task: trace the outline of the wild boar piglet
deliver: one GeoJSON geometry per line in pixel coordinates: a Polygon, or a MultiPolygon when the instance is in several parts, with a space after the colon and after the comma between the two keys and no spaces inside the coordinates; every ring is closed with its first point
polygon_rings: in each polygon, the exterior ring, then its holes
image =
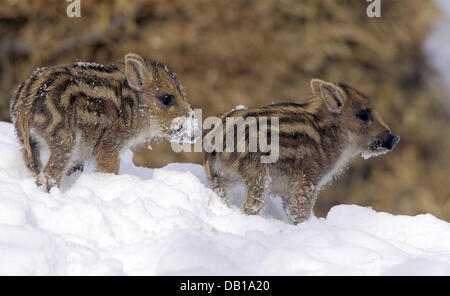
{"type": "Polygon", "coordinates": [[[217,124],[210,130],[205,131],[205,135],[221,135],[224,149],[203,152],[203,160],[207,176],[217,194],[225,198],[230,187],[238,183],[244,184],[247,194],[243,209],[246,214],[259,214],[263,208],[265,195],[280,195],[286,213],[291,222],[298,223],[309,218],[319,192],[333,177],[337,176],[353,157],[361,155],[365,158],[385,153],[393,149],[400,138],[391,131],[378,114],[371,99],[359,91],[343,83],[333,83],[313,78],[311,85],[313,96],[303,104],[293,103],[278,103],[262,107],[234,110],[223,116],[221,124],[217,124]],[[252,139],[257,139],[260,143],[262,135],[270,143],[271,151],[251,150],[252,139]],[[230,117],[236,122],[244,123],[244,128],[226,123],[230,117]],[[261,161],[270,154],[277,157],[272,161],[261,161]],[[233,140],[234,149],[226,149],[229,139],[233,140]],[[253,121],[259,128],[257,133],[250,125],[253,121]],[[235,130],[245,131],[241,140],[235,130]],[[261,125],[261,118],[266,119],[267,125],[261,125]],[[240,144],[244,145],[245,149],[238,150],[240,144]]]}
{"type": "Polygon", "coordinates": [[[79,62],[71,65],[37,68],[17,89],[10,104],[10,112],[17,136],[22,146],[23,158],[28,169],[36,179],[36,184],[44,186],[48,192],[54,185],[59,186],[62,177],[82,168],[86,160],[94,158],[98,171],[117,174],[119,170],[119,156],[122,151],[147,143],[154,138],[163,138],[178,142],[191,142],[201,135],[201,127],[195,119],[187,101],[182,87],[174,73],[163,64],[129,52],[120,62],[106,65],[79,62]],[[49,150],[49,158],[44,166],[41,160],[41,151],[44,147],[49,150]]]}

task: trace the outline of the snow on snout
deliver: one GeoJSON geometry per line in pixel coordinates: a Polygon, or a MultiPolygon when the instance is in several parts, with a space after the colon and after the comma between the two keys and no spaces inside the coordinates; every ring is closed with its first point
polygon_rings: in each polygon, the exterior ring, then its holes
{"type": "Polygon", "coordinates": [[[178,143],[193,143],[201,136],[202,132],[202,128],[200,124],[194,115],[192,110],[188,116],[184,116],[175,118],[172,122],[171,125],[172,134],[171,138],[171,142],[178,143]]]}

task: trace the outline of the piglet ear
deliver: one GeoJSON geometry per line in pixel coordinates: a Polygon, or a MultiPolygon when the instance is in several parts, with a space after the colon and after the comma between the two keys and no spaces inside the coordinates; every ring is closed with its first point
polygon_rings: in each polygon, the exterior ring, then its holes
{"type": "Polygon", "coordinates": [[[327,83],[325,81],[318,79],[312,79],[310,83],[311,84],[311,88],[313,93],[313,95],[320,95],[320,90],[323,83],[327,83]]]}
{"type": "Polygon", "coordinates": [[[328,82],[318,79],[311,79],[311,86],[313,94],[317,96],[320,96],[324,103],[331,112],[336,113],[341,113],[345,98],[345,94],[343,90],[338,86],[332,83],[328,82]]]}
{"type": "Polygon", "coordinates": [[[152,74],[146,65],[144,59],[140,56],[136,54],[132,53],[128,53],[124,58],[125,64],[125,75],[128,83],[130,87],[139,92],[143,91],[144,87],[152,78],[152,74]]]}

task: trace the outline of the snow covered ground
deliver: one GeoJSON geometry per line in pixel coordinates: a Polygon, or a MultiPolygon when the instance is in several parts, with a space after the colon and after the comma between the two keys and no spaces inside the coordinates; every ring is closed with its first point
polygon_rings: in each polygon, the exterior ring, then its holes
{"type": "Polygon", "coordinates": [[[33,180],[25,170],[13,132],[12,125],[0,121],[0,275],[235,275],[450,275],[450,224],[429,214],[416,216],[397,216],[354,205],[342,205],[332,208],[326,218],[314,218],[298,226],[290,225],[274,217],[278,206],[274,201],[265,216],[245,216],[235,205],[228,207],[209,189],[201,166],[190,164],[173,164],[161,169],[149,169],[133,167],[130,153],[124,156],[120,176],[89,172],[74,177],[60,189],[54,189],[49,195],[36,187],[33,180]]]}

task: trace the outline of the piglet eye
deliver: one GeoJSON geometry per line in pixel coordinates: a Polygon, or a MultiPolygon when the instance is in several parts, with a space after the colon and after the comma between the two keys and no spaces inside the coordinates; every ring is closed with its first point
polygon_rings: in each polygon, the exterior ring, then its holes
{"type": "Polygon", "coordinates": [[[174,100],[174,96],[170,94],[162,94],[164,95],[159,95],[158,98],[164,105],[168,106],[173,104],[174,100]]]}
{"type": "Polygon", "coordinates": [[[370,109],[362,109],[364,110],[360,110],[356,115],[359,119],[365,122],[366,122],[371,118],[371,114],[370,109]]]}

